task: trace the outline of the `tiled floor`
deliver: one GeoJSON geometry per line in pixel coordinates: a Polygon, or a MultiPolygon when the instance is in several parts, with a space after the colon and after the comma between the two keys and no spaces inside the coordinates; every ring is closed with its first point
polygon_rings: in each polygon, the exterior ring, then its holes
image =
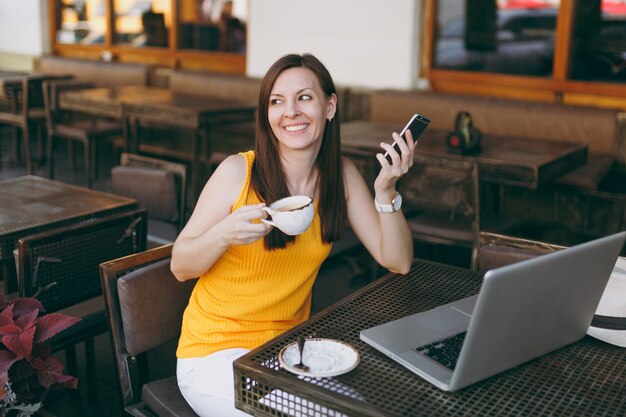
{"type": "MultiPolygon", "coordinates": [[[[106,417],[121,415],[121,405],[112,355],[111,345],[108,333],[96,337],[97,378],[99,397],[97,402],[88,402],[85,384],[86,380],[84,369],[84,348],[82,344],[77,347],[79,387],[77,391],[67,390],[49,392],[45,402],[45,410],[57,417],[81,417],[85,416],[106,417]]],[[[371,277],[363,272],[355,261],[360,256],[358,250],[346,256],[339,256],[328,261],[321,269],[314,290],[312,313],[317,312],[368,283],[371,277]]],[[[78,185],[85,186],[81,150],[77,148],[76,169],[72,172],[68,167],[67,151],[64,146],[59,146],[55,153],[55,180],[62,181],[78,185]]],[[[9,129],[0,129],[0,180],[25,175],[26,171],[24,165],[14,162],[9,129]]],[[[113,159],[113,147],[108,143],[102,143],[99,149],[98,177],[93,188],[103,191],[110,191],[110,170],[114,164],[113,159]]],[[[46,176],[45,165],[37,165],[36,175],[46,176]]],[[[64,359],[64,352],[57,352],[59,358],[64,359]]],[[[157,359],[150,363],[161,363],[157,359]]],[[[173,352],[163,353],[173,355],[173,352]]]]}

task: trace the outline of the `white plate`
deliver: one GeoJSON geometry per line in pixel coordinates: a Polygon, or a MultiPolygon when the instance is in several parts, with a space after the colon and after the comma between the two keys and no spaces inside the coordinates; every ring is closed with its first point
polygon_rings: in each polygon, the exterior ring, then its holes
{"type": "Polygon", "coordinates": [[[313,338],[311,339],[306,339],[303,352],[303,361],[309,368],[306,372],[293,366],[299,363],[300,357],[297,342],[288,345],[281,350],[278,356],[280,364],[287,370],[295,374],[312,377],[328,377],[340,375],[346,373],[355,368],[358,364],[360,359],[358,351],[351,346],[343,342],[331,339],[313,338]]]}

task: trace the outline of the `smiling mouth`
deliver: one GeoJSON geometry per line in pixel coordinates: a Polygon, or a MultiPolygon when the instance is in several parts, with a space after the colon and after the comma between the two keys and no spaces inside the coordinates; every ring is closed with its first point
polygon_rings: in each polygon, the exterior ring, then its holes
{"type": "Polygon", "coordinates": [[[298,132],[304,130],[307,126],[308,128],[308,124],[298,124],[300,125],[285,126],[284,128],[287,132],[292,133],[298,132]]]}

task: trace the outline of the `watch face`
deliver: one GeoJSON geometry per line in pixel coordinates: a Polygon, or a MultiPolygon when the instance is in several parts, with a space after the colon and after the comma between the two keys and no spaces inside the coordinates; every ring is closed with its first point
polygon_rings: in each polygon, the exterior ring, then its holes
{"type": "Polygon", "coordinates": [[[393,209],[394,211],[398,211],[401,207],[402,203],[402,197],[398,192],[394,198],[392,202],[393,209]]]}

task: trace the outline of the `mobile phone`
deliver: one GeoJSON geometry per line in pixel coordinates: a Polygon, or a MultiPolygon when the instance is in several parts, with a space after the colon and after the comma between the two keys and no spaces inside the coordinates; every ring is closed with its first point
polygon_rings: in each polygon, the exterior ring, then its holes
{"type": "MultiPolygon", "coordinates": [[[[406,139],[405,136],[405,131],[410,130],[414,141],[416,142],[417,140],[427,127],[430,123],[430,119],[423,115],[415,113],[412,117],[401,132],[399,135],[406,139]]],[[[396,141],[392,145],[396,152],[400,153],[399,147],[396,141]]],[[[384,156],[390,164],[391,162],[391,158],[387,151],[384,156]]]]}

